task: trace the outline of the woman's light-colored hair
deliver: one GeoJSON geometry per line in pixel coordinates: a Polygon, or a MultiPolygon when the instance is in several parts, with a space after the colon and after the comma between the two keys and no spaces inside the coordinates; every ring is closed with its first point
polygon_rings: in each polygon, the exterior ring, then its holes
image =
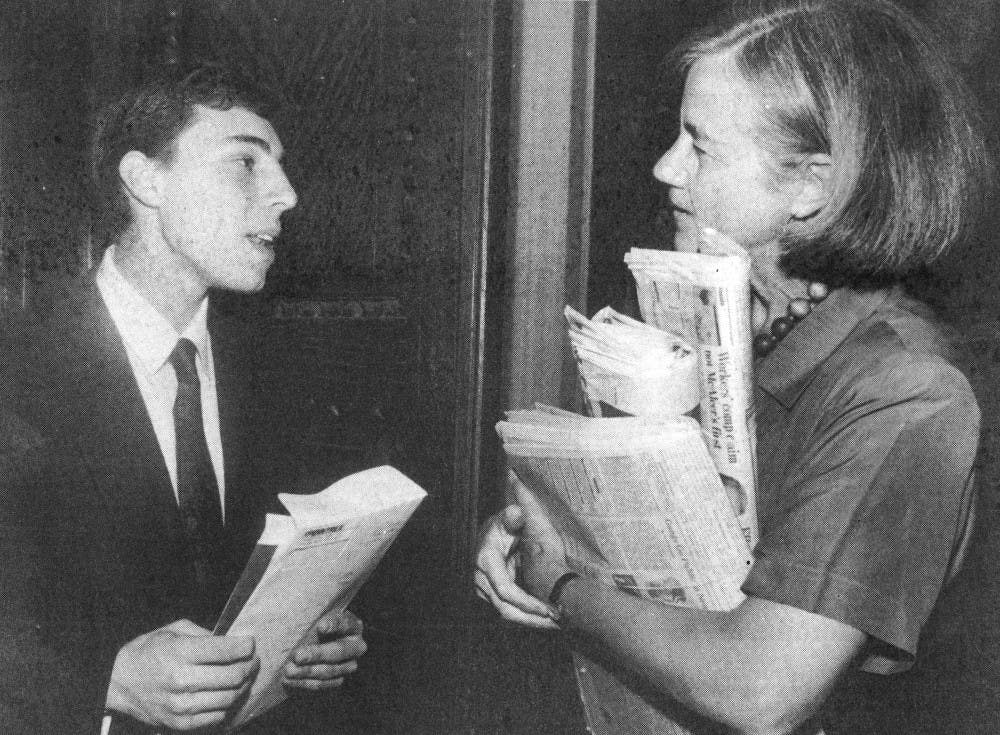
{"type": "Polygon", "coordinates": [[[931,33],[914,18],[886,0],[785,0],[740,3],[729,22],[698,34],[682,47],[679,57],[684,71],[700,58],[721,53],[732,54],[736,68],[757,98],[758,141],[771,155],[777,171],[795,169],[808,154],[823,153],[832,157],[831,195],[827,205],[784,245],[782,264],[791,275],[838,285],[866,287],[900,281],[921,271],[965,235],[977,218],[989,167],[976,100],[931,33]]]}

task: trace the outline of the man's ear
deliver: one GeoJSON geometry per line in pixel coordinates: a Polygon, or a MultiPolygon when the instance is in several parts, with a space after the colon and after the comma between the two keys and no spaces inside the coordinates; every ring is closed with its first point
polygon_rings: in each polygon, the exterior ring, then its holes
{"type": "Polygon", "coordinates": [[[827,154],[815,153],[806,157],[799,167],[799,188],[792,201],[792,214],[795,219],[804,220],[814,216],[827,202],[831,194],[832,178],[832,158],[827,154]]]}
{"type": "Polygon", "coordinates": [[[121,180],[130,197],[148,207],[153,208],[157,207],[161,199],[162,182],[159,167],[155,159],[151,159],[141,152],[133,150],[125,154],[120,161],[118,169],[121,180]]]}

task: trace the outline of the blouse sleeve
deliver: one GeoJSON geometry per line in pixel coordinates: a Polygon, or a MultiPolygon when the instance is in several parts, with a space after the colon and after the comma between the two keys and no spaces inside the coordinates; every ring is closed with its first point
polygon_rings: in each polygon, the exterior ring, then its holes
{"type": "Polygon", "coordinates": [[[774,492],[776,502],[743,589],[746,594],[795,607],[841,621],[870,635],[874,644],[864,669],[883,673],[906,668],[912,663],[921,629],[956,563],[970,523],[973,505],[972,470],[978,443],[979,409],[962,372],[938,357],[902,355],[880,360],[875,369],[847,381],[835,381],[818,406],[822,417],[802,440],[774,492]]]}

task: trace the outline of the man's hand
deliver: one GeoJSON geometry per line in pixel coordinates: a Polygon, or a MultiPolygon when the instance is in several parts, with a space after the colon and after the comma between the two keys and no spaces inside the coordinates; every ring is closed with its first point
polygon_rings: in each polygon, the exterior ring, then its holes
{"type": "Polygon", "coordinates": [[[346,611],[327,613],[319,620],[304,642],[293,651],[283,670],[283,683],[288,687],[310,691],[323,691],[341,686],[345,677],[357,670],[357,661],[368,649],[363,637],[363,623],[352,612],[346,611]]]}
{"type": "MultiPolygon", "coordinates": [[[[520,505],[511,505],[487,520],[480,533],[475,574],[477,596],[491,603],[504,619],[531,627],[557,629],[555,614],[546,603],[524,591],[516,582],[520,540],[524,527],[524,516],[520,505]]],[[[509,477],[515,488],[523,487],[512,472],[509,477]]]]}
{"type": "Polygon", "coordinates": [[[116,657],[106,702],[107,708],[123,713],[149,725],[184,731],[220,724],[225,718],[230,707],[242,696],[252,683],[259,667],[252,638],[215,636],[209,631],[187,620],[181,620],[140,636],[123,646],[116,657]]]}

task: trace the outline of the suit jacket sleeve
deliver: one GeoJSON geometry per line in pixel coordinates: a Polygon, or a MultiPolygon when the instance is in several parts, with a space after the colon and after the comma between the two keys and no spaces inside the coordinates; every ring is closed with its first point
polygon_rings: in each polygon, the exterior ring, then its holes
{"type": "Polygon", "coordinates": [[[62,732],[98,732],[111,671],[117,651],[113,646],[85,635],[80,621],[90,614],[78,608],[78,599],[60,601],[59,576],[53,576],[41,540],[46,537],[44,505],[58,495],[49,493],[56,486],[66,483],[72,466],[65,453],[44,442],[30,425],[9,413],[0,414],[0,491],[2,499],[0,518],[0,615],[6,628],[0,640],[0,731],[7,733],[62,732]]]}

